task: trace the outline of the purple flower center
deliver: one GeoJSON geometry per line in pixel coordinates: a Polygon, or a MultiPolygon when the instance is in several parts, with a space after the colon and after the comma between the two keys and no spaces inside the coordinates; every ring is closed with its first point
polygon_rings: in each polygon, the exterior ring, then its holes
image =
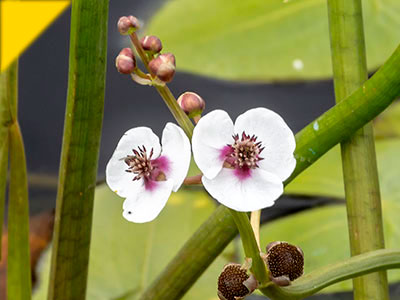
{"type": "Polygon", "coordinates": [[[259,167],[258,162],[264,159],[259,155],[264,149],[261,140],[257,142],[257,138],[254,134],[253,136],[248,135],[243,131],[240,138],[238,134],[232,136],[234,140],[233,144],[225,146],[221,151],[220,157],[224,160],[224,167],[229,168],[235,169],[235,173],[239,178],[244,179],[250,176],[251,170],[259,167]]]}
{"type": "Polygon", "coordinates": [[[152,159],[153,153],[153,148],[151,148],[149,155],[144,145],[142,147],[138,146],[138,150],[134,149],[132,150],[135,155],[127,155],[124,160],[128,167],[125,172],[134,173],[133,181],[143,179],[145,184],[146,189],[153,190],[157,183],[157,181],[165,181],[166,177],[165,172],[169,171],[169,162],[165,156],[161,156],[156,159],[152,159]]]}

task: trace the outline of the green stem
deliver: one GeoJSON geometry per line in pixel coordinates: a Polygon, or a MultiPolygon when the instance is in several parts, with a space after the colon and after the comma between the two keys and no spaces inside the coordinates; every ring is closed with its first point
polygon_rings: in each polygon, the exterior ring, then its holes
{"type": "Polygon", "coordinates": [[[24,300],[31,299],[31,284],[30,261],[29,234],[29,214],[28,191],[26,163],[23,141],[19,126],[17,117],[18,95],[18,62],[16,61],[1,75],[0,100],[0,116],[2,123],[0,132],[3,143],[1,157],[1,174],[2,180],[1,187],[1,223],[3,223],[4,207],[4,189],[6,185],[6,177],[8,161],[8,154],[10,161],[9,199],[8,212],[8,241],[7,274],[7,299],[24,300]]]}
{"type": "MultiPolygon", "coordinates": [[[[4,220],[7,177],[8,166],[9,128],[14,122],[16,114],[16,105],[11,105],[10,101],[15,102],[17,101],[17,62],[14,62],[7,70],[3,71],[0,75],[0,150],[0,233],[3,233],[2,228],[4,220]]],[[[0,260],[1,258],[1,246],[0,248],[0,260]]]]}
{"type": "Polygon", "coordinates": [[[30,256],[29,233],[29,215],[28,192],[26,162],[23,141],[18,122],[16,121],[9,127],[10,165],[9,200],[8,213],[8,247],[7,270],[7,297],[11,300],[26,300],[31,299],[31,279],[30,256]]]}
{"type": "MultiPolygon", "coordinates": [[[[193,123],[191,122],[189,118],[185,113],[179,106],[175,98],[170,90],[166,85],[160,86],[156,85],[155,87],[169,109],[180,126],[184,131],[189,138],[191,139],[194,127],[193,123]]],[[[148,66],[149,62],[148,56],[142,47],[140,42],[135,32],[130,34],[130,38],[137,52],[148,72],[154,76],[148,66]]]]}
{"type": "MultiPolygon", "coordinates": [[[[382,214],[373,130],[372,124],[368,123],[350,138],[341,143],[342,157],[350,243],[351,255],[355,255],[374,250],[384,248],[384,240],[382,214]]],[[[331,42],[333,71],[335,88],[336,102],[340,102],[365,82],[368,78],[362,14],[361,0],[328,0],[328,6],[331,42]]],[[[387,276],[385,270],[374,274],[353,279],[354,298],[359,300],[370,299],[382,300],[389,299],[387,276]]]]}
{"type": "Polygon", "coordinates": [[[94,194],[96,183],[97,169],[104,105],[107,39],[108,0],[73,0],[72,4],[70,46],[68,91],[60,169],[54,233],[48,300],[76,300],[85,299],[89,256],[94,194]]]}
{"type": "MultiPolygon", "coordinates": [[[[295,154],[297,161],[296,169],[289,179],[284,183],[287,184],[334,146],[348,137],[378,115],[400,95],[400,47],[398,47],[386,63],[364,85],[348,97],[307,126],[296,135],[297,144],[295,154]]],[[[202,239],[191,238],[157,278],[144,292],[141,299],[150,299],[154,300],[167,299],[180,299],[190,287],[233,238],[237,233],[237,229],[234,225],[233,218],[227,208],[220,206],[198,230],[194,236],[201,236],[202,239]],[[194,250],[199,249],[208,249],[212,247],[212,251],[207,252],[208,256],[199,256],[200,252],[194,250]],[[224,230],[224,233],[215,238],[214,231],[219,233],[224,230]]]]}
{"type": "Polygon", "coordinates": [[[351,257],[346,260],[332,265],[326,266],[302,276],[287,287],[279,287],[275,285],[271,285],[265,288],[261,288],[262,292],[272,299],[281,300],[295,300],[304,299],[312,295],[326,287],[338,282],[366,274],[381,270],[400,268],[400,250],[388,250],[381,249],[351,257]]]}
{"type": "Polygon", "coordinates": [[[254,233],[249,221],[247,214],[230,209],[229,210],[232,215],[238,229],[243,246],[246,257],[251,258],[252,260],[251,271],[254,275],[259,283],[263,285],[270,281],[268,275],[265,263],[261,257],[259,247],[256,241],[254,233]]]}

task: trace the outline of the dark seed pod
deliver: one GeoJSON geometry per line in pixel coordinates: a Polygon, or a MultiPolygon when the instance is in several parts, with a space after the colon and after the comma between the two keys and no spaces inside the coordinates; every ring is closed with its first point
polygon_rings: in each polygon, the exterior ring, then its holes
{"type": "Polygon", "coordinates": [[[237,300],[242,299],[252,293],[257,287],[257,282],[253,275],[248,275],[246,269],[242,268],[240,264],[235,264],[231,263],[225,266],[218,279],[218,295],[219,299],[224,300],[237,300]]]}
{"type": "Polygon", "coordinates": [[[267,247],[267,251],[266,260],[268,268],[270,272],[271,279],[278,284],[283,286],[285,285],[289,285],[291,281],[295,280],[303,274],[304,260],[304,256],[302,250],[298,247],[290,244],[286,242],[272,242],[267,247]]]}

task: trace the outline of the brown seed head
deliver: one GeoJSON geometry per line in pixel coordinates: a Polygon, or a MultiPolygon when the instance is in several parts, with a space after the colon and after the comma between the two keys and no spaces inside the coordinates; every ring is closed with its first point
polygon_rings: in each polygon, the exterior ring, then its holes
{"type": "Polygon", "coordinates": [[[140,27],[139,22],[137,18],[133,16],[124,16],[120,18],[117,25],[119,33],[123,35],[127,35],[132,33],[136,31],[140,27]]]}
{"type": "Polygon", "coordinates": [[[286,242],[272,242],[267,247],[267,253],[266,258],[268,267],[272,277],[274,278],[283,277],[281,276],[288,277],[292,281],[298,278],[303,274],[304,261],[304,256],[302,250],[296,246],[290,244],[286,242]]]}
{"type": "Polygon", "coordinates": [[[150,61],[149,66],[150,69],[152,73],[156,75],[161,81],[166,82],[170,82],[172,79],[175,73],[175,67],[176,67],[174,54],[169,53],[165,53],[167,54],[162,54],[150,61]]]}
{"type": "Polygon", "coordinates": [[[148,51],[154,54],[157,53],[159,53],[162,49],[162,45],[161,41],[158,37],[154,36],[146,36],[141,39],[141,46],[142,46],[144,50],[148,51]]]}
{"type": "Polygon", "coordinates": [[[182,109],[189,117],[193,117],[201,114],[205,108],[205,102],[198,94],[191,92],[185,92],[179,97],[177,101],[179,105],[182,109]]]}
{"type": "Polygon", "coordinates": [[[246,270],[242,268],[240,264],[234,264],[232,263],[225,266],[218,279],[218,297],[222,300],[235,300],[242,299],[246,296],[252,293],[257,286],[257,282],[254,276],[247,274],[246,270]]]}
{"type": "Polygon", "coordinates": [[[135,70],[136,66],[136,61],[132,51],[130,48],[126,48],[122,49],[118,56],[116,58],[116,67],[119,72],[123,74],[129,74],[133,72],[135,70]]]}

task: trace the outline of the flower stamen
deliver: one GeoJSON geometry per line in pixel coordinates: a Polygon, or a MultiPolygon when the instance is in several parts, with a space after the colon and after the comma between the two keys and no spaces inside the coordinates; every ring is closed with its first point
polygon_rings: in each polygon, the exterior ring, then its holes
{"type": "Polygon", "coordinates": [[[124,159],[125,163],[128,165],[128,169],[125,171],[132,173],[136,175],[133,179],[133,181],[142,179],[150,179],[150,177],[154,168],[152,164],[151,159],[153,155],[153,149],[152,147],[148,156],[147,154],[147,150],[144,145],[141,148],[139,145],[138,150],[132,149],[134,155],[127,155],[124,159]]]}
{"type": "Polygon", "coordinates": [[[260,141],[257,142],[257,137],[253,134],[252,136],[248,135],[243,131],[240,138],[239,134],[233,135],[234,143],[231,145],[227,144],[232,150],[228,153],[227,153],[224,166],[227,167],[244,169],[254,169],[259,167],[257,163],[264,158],[259,156],[265,147],[262,147],[262,142],[260,141]]]}

